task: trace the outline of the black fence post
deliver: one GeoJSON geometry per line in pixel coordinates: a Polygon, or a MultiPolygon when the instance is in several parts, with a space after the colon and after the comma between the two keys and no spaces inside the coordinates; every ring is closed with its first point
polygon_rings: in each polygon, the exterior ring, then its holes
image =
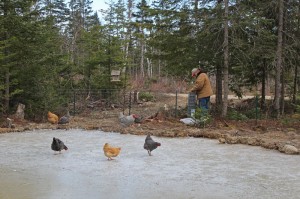
{"type": "Polygon", "coordinates": [[[176,88],[176,93],[175,97],[176,95],[175,106],[175,118],[177,118],[177,113],[178,109],[177,111],[178,101],[178,91],[176,88]]]}
{"type": "Polygon", "coordinates": [[[76,92],[74,89],[73,94],[73,116],[75,116],[76,108],[75,103],[76,105],[76,92]]]}
{"type": "Polygon", "coordinates": [[[129,116],[131,113],[131,94],[132,94],[130,90],[129,97],[129,116]]]}
{"type": "Polygon", "coordinates": [[[255,101],[255,108],[256,122],[256,126],[258,122],[258,97],[256,94],[255,101]]]}
{"type": "Polygon", "coordinates": [[[124,115],[125,112],[126,98],[126,91],[124,86],[123,91],[123,104],[122,111],[124,115]]]}

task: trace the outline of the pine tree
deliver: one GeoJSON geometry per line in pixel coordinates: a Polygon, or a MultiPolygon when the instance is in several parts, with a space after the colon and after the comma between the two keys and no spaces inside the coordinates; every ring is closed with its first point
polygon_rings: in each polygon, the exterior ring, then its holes
{"type": "Polygon", "coordinates": [[[1,14],[0,22],[1,26],[0,38],[1,50],[1,74],[0,78],[2,83],[0,89],[2,86],[0,98],[3,100],[2,113],[8,114],[10,110],[10,102],[12,96],[22,92],[18,87],[18,80],[15,76],[19,73],[20,61],[22,64],[22,53],[25,49],[21,44],[20,38],[29,33],[26,26],[27,25],[26,20],[30,14],[29,9],[31,5],[32,1],[27,0],[23,1],[3,1],[0,12],[1,14]],[[10,25],[14,24],[15,26],[10,25]]]}

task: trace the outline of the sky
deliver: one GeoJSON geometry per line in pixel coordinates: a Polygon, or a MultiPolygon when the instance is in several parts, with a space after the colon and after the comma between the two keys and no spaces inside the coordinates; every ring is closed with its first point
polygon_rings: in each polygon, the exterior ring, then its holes
{"type": "Polygon", "coordinates": [[[92,9],[95,11],[97,11],[101,9],[105,9],[108,8],[108,5],[106,4],[105,3],[106,0],[93,0],[92,9]]]}
{"type": "MultiPolygon", "coordinates": [[[[94,11],[97,11],[101,9],[107,9],[108,7],[108,5],[104,3],[106,2],[110,2],[110,0],[93,0],[93,2],[92,6],[94,11]]],[[[146,0],[149,5],[152,1],[153,0],[146,0]]],[[[114,2],[116,2],[115,0],[114,2]]]]}

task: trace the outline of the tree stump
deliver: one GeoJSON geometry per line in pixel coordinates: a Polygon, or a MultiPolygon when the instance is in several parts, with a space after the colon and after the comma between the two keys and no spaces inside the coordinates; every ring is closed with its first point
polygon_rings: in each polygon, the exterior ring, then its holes
{"type": "Polygon", "coordinates": [[[24,115],[25,105],[20,103],[19,102],[15,116],[17,118],[23,120],[24,118],[25,113],[24,115]]]}
{"type": "Polygon", "coordinates": [[[14,128],[15,127],[13,123],[12,124],[13,120],[9,118],[6,118],[6,124],[7,128],[14,128]]]}

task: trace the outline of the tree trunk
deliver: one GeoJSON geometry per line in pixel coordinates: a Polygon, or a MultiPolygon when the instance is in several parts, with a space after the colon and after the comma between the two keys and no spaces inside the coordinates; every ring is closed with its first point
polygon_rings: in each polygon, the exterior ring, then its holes
{"type": "Polygon", "coordinates": [[[262,82],[261,98],[260,106],[261,110],[265,111],[266,109],[265,110],[266,106],[265,107],[266,103],[265,105],[266,89],[266,61],[264,57],[263,61],[262,76],[261,82],[262,82]]]}
{"type": "Polygon", "coordinates": [[[298,71],[298,65],[295,65],[294,72],[295,70],[294,74],[295,72],[294,76],[293,91],[293,99],[292,100],[293,104],[295,104],[297,99],[296,97],[297,91],[297,85],[298,71]]]}
{"type": "MultiPolygon", "coordinates": [[[[294,70],[295,71],[294,73],[293,90],[293,97],[292,101],[294,105],[295,104],[297,100],[297,94],[298,80],[297,82],[298,76],[298,62],[296,59],[296,62],[294,70]]],[[[297,20],[298,24],[297,28],[296,35],[299,39],[300,33],[300,1],[298,1],[298,7],[297,20]]]]}
{"type": "Polygon", "coordinates": [[[132,21],[132,11],[133,5],[132,0],[128,0],[128,5],[127,10],[128,8],[128,13],[127,15],[129,24],[127,28],[126,38],[125,41],[126,39],[125,54],[125,60],[128,60],[129,52],[129,48],[131,41],[130,42],[131,38],[132,31],[131,29],[131,25],[130,25],[132,21]]]}
{"type": "Polygon", "coordinates": [[[284,64],[285,66],[284,57],[284,51],[286,43],[286,35],[284,33],[286,30],[286,26],[287,12],[284,8],[283,26],[283,30],[282,37],[283,37],[282,42],[282,57],[281,80],[281,89],[280,106],[280,114],[283,115],[284,113],[285,103],[284,99],[285,93],[285,83],[286,85],[285,76],[285,69],[284,64]]]}
{"type": "Polygon", "coordinates": [[[6,72],[5,85],[5,90],[4,101],[5,99],[4,106],[4,113],[7,114],[9,113],[9,108],[10,96],[9,98],[10,94],[10,73],[8,68],[6,72]]]}
{"type": "Polygon", "coordinates": [[[140,74],[143,79],[145,77],[144,66],[144,49],[145,51],[144,41],[141,41],[141,53],[140,57],[141,55],[140,64],[140,74]]]}
{"type": "Polygon", "coordinates": [[[222,82],[222,69],[221,65],[218,64],[216,68],[216,111],[218,114],[218,116],[221,112],[222,108],[222,97],[223,93],[222,82]]]}
{"type": "Polygon", "coordinates": [[[224,45],[223,43],[224,49],[224,66],[223,70],[224,84],[224,91],[223,102],[222,117],[226,117],[227,113],[228,104],[229,82],[228,71],[229,65],[228,61],[229,57],[229,43],[228,38],[229,40],[228,29],[228,0],[224,0],[225,11],[224,20],[224,45]]]}
{"type": "Polygon", "coordinates": [[[148,58],[146,58],[147,64],[147,73],[148,77],[152,78],[153,73],[152,68],[151,60],[148,58]]]}
{"type": "Polygon", "coordinates": [[[281,90],[280,105],[280,114],[283,115],[284,113],[284,103],[285,89],[284,90],[285,85],[284,72],[285,74],[284,68],[282,68],[281,75],[281,90]]]}
{"type": "Polygon", "coordinates": [[[278,34],[277,47],[276,56],[277,60],[276,61],[276,65],[275,84],[275,91],[274,104],[274,108],[276,113],[276,117],[279,118],[280,114],[280,88],[281,90],[280,83],[281,72],[282,62],[282,58],[283,32],[283,20],[284,0],[279,0],[279,15],[278,34]]]}

